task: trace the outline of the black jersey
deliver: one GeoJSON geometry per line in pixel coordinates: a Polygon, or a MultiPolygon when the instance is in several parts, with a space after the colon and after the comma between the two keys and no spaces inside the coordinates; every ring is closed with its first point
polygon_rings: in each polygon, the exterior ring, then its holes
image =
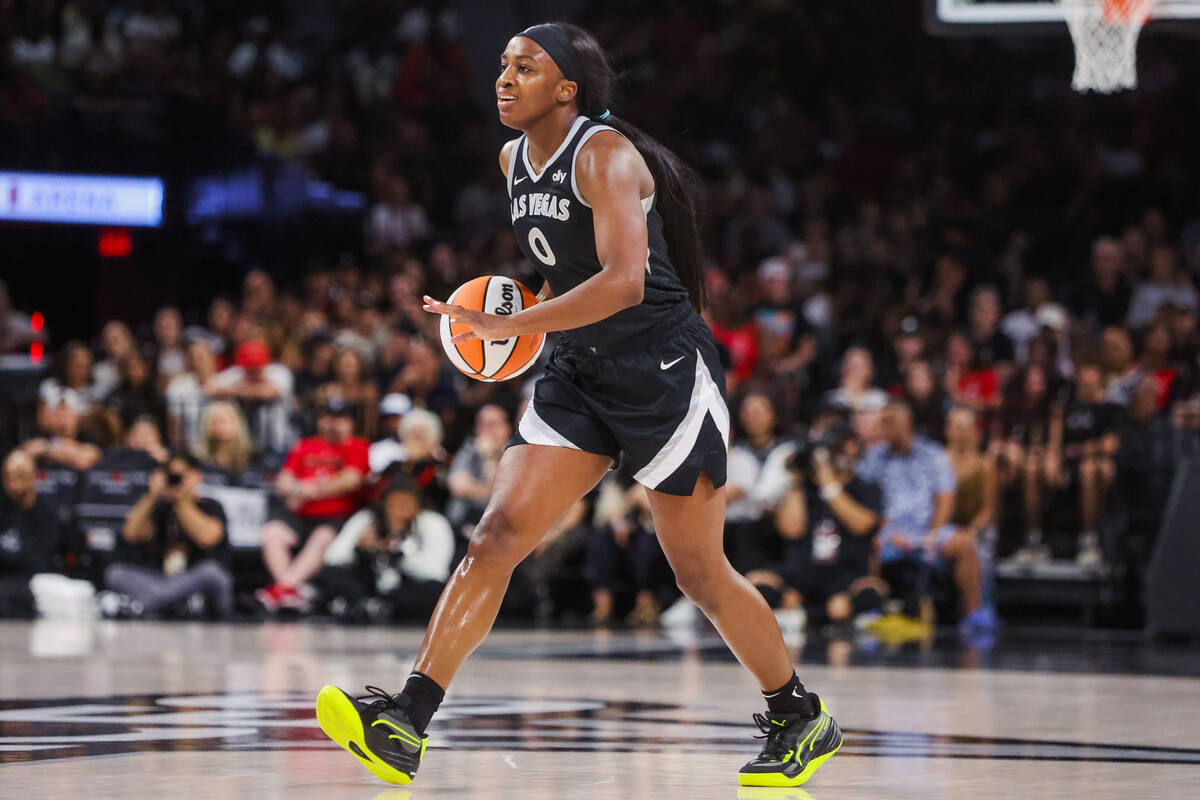
{"type": "MultiPolygon", "coordinates": [[[[575,121],[557,151],[549,158],[540,174],[534,171],[529,162],[527,138],[522,134],[513,150],[508,175],[512,222],[518,246],[557,295],[562,295],[602,270],[596,250],[592,209],[579,192],[575,172],[576,156],[586,141],[597,132],[616,129],[580,115],[575,121]]],[[[648,249],[643,302],[593,324],[565,332],[566,340],[584,346],[608,345],[638,334],[668,318],[680,305],[688,302],[688,296],[671,263],[663,233],[663,225],[652,195],[642,201],[647,215],[648,249]]]]}

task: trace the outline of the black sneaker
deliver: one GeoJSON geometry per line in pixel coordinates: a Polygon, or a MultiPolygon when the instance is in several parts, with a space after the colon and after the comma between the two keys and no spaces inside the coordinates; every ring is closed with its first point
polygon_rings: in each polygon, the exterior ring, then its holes
{"type": "Polygon", "coordinates": [[[368,770],[381,779],[392,784],[408,784],[413,780],[427,746],[428,737],[419,733],[411,723],[406,712],[393,696],[376,687],[366,686],[368,694],[357,700],[336,687],[327,685],[319,692],[316,708],[318,722],[326,735],[357,758],[368,770]]]}
{"type": "Polygon", "coordinates": [[[799,714],[754,714],[754,720],[766,740],[759,756],[742,767],[737,777],[741,786],[779,787],[794,787],[805,783],[823,763],[835,754],[842,745],[843,739],[840,729],[818,696],[810,692],[810,698],[819,711],[816,717],[810,719],[799,714]]]}

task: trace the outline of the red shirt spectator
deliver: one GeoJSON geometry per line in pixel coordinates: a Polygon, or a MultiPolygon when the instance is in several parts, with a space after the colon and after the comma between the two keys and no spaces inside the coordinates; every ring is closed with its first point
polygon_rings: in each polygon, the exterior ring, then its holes
{"type": "MultiPolygon", "coordinates": [[[[347,467],[357,469],[365,476],[368,471],[368,444],[365,439],[354,437],[336,444],[315,436],[300,440],[289,453],[283,468],[300,481],[332,477],[340,473],[347,467]]],[[[361,491],[357,489],[343,494],[311,500],[300,506],[296,513],[302,517],[339,517],[352,515],[359,508],[361,491]]]]}
{"type": "Polygon", "coordinates": [[[744,382],[752,376],[759,360],[759,347],[754,322],[747,321],[739,326],[727,328],[715,323],[711,324],[714,339],[727,349],[729,353],[733,372],[739,382],[744,382]]]}
{"type": "Polygon", "coordinates": [[[346,517],[356,512],[362,503],[363,480],[369,471],[367,440],[352,435],[352,418],[338,409],[322,409],[318,424],[318,435],[300,440],[289,453],[281,470],[281,485],[292,487],[293,491],[287,493],[289,504],[297,515],[303,518],[330,517],[346,517]],[[351,488],[330,493],[327,489],[335,478],[348,474],[347,469],[358,473],[358,479],[351,488]]]}

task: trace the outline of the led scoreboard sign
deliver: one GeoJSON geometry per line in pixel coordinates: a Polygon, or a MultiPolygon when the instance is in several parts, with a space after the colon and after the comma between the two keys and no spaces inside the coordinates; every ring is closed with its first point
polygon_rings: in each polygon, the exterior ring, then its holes
{"type": "Polygon", "coordinates": [[[164,183],[158,178],[17,172],[0,172],[0,220],[32,222],[158,227],[162,224],[163,214],[164,183]]]}

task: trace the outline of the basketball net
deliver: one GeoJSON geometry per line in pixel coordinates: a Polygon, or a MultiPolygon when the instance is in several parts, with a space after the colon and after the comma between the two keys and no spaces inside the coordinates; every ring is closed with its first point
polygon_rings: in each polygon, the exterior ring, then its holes
{"type": "Polygon", "coordinates": [[[1076,63],[1072,84],[1075,90],[1106,93],[1135,88],[1137,80],[1136,61],[1137,42],[1141,30],[1157,0],[1059,0],[1074,43],[1076,63]]]}

